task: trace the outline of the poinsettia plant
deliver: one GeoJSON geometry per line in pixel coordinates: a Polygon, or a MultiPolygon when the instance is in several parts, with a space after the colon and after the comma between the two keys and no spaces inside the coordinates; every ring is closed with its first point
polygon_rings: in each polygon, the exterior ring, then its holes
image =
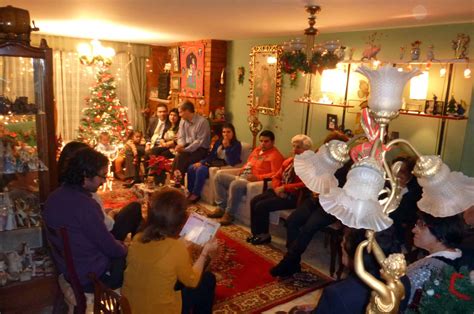
{"type": "Polygon", "coordinates": [[[149,160],[148,169],[149,167],[149,174],[151,175],[155,175],[160,176],[165,173],[170,171],[171,169],[172,161],[162,156],[158,156],[152,155],[149,160]]]}

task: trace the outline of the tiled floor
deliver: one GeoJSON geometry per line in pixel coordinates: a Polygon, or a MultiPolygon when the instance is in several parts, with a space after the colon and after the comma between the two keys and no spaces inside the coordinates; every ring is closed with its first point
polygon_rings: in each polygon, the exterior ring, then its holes
{"type": "MultiPolygon", "coordinates": [[[[303,256],[303,261],[321,271],[329,276],[330,255],[329,248],[324,248],[324,239],[322,233],[317,233],[310,244],[303,256]]],[[[314,291],[289,302],[278,306],[262,313],[288,312],[293,307],[297,305],[308,304],[316,305],[320,295],[320,291],[314,291]]],[[[286,237],[286,230],[284,226],[280,224],[279,226],[271,225],[270,231],[272,235],[272,244],[284,252],[286,251],[285,245],[286,237]]],[[[249,228],[237,222],[238,225],[247,230],[249,230],[249,228]]],[[[200,202],[200,205],[210,208],[206,203],[200,202]]]]}

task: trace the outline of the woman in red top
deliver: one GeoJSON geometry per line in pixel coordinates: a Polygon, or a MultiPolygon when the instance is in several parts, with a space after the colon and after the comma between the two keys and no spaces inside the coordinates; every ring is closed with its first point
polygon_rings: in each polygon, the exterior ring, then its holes
{"type": "MultiPolygon", "coordinates": [[[[293,165],[293,156],[284,161],[280,169],[272,178],[272,188],[265,191],[251,200],[251,229],[252,235],[247,238],[247,242],[257,245],[271,242],[271,236],[269,233],[269,216],[270,212],[296,207],[297,198],[296,193],[299,189],[304,187],[303,183],[295,173],[293,165]]],[[[312,147],[312,141],[308,136],[300,134],[293,137],[291,141],[294,155],[300,154],[312,147]]]]}

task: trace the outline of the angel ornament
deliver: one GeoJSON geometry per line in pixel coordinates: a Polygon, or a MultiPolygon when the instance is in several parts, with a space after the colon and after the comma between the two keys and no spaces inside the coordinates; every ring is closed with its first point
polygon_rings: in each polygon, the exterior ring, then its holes
{"type": "Polygon", "coordinates": [[[385,255],[375,239],[373,231],[367,231],[367,236],[368,240],[363,241],[357,248],[354,260],[355,266],[355,270],[360,279],[372,289],[371,297],[368,305],[366,309],[366,313],[398,313],[400,302],[405,296],[405,289],[403,284],[400,279],[406,273],[406,262],[403,255],[398,253],[392,254],[387,257],[385,255]],[[363,253],[364,249],[373,253],[377,261],[381,267],[380,273],[383,281],[376,278],[365,269],[363,261],[363,253]]]}

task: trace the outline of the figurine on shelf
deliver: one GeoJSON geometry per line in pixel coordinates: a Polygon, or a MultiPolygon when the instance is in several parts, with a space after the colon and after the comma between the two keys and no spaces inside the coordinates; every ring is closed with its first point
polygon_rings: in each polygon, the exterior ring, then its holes
{"type": "Polygon", "coordinates": [[[4,173],[15,173],[16,171],[16,160],[13,154],[12,146],[8,143],[7,142],[6,150],[4,154],[4,164],[3,162],[4,173]]]}
{"type": "Polygon", "coordinates": [[[456,114],[461,117],[463,117],[465,113],[466,110],[465,109],[467,105],[465,101],[463,100],[461,100],[460,103],[457,104],[456,114]]]}
{"type": "Polygon", "coordinates": [[[412,48],[411,49],[411,59],[412,61],[416,61],[419,60],[421,52],[420,47],[420,45],[423,43],[419,40],[417,40],[411,43],[412,48]]]}
{"type": "Polygon", "coordinates": [[[406,48],[406,46],[401,46],[400,49],[400,54],[399,59],[402,60],[404,59],[405,52],[406,48]]]}
{"type": "Polygon", "coordinates": [[[366,43],[368,46],[363,52],[362,56],[362,60],[367,60],[376,59],[376,55],[380,52],[381,48],[381,47],[380,43],[375,43],[380,40],[381,33],[375,32],[368,37],[368,41],[366,43]]]}
{"type": "Polygon", "coordinates": [[[5,187],[3,193],[3,205],[7,210],[7,217],[5,226],[5,230],[12,230],[17,229],[17,225],[16,220],[14,208],[13,204],[12,204],[8,189],[9,188],[5,187]]]}
{"type": "Polygon", "coordinates": [[[449,100],[446,112],[449,115],[455,115],[456,113],[457,104],[456,100],[455,100],[453,95],[452,95],[450,100],[449,100]]]}
{"type": "Polygon", "coordinates": [[[22,270],[22,259],[18,252],[14,251],[13,252],[9,252],[6,254],[7,258],[8,272],[8,279],[12,281],[18,281],[20,278],[20,273],[22,270]]]}
{"type": "Polygon", "coordinates": [[[470,41],[470,36],[463,33],[458,33],[457,38],[453,40],[452,41],[452,49],[454,50],[455,56],[456,58],[460,59],[464,59],[468,58],[468,49],[470,41]]]}
{"type": "Polygon", "coordinates": [[[426,55],[427,61],[433,61],[435,59],[434,50],[434,45],[430,45],[426,48],[428,48],[427,53],[427,57],[426,55]]]}

